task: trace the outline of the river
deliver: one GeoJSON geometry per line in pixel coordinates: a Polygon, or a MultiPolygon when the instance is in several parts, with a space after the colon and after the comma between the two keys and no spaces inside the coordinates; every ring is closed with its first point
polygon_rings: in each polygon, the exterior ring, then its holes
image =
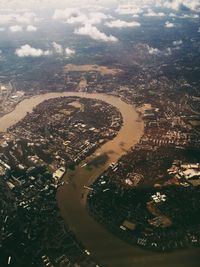
{"type": "Polygon", "coordinates": [[[84,189],[84,185],[89,185],[108,167],[111,162],[115,162],[134,145],[137,143],[143,133],[144,126],[142,121],[139,117],[134,107],[126,103],[114,96],[110,96],[103,94],[91,94],[75,92],[66,92],[64,93],[49,93],[32,97],[21,102],[17,105],[14,111],[0,118],[0,131],[5,132],[7,128],[11,126],[20,120],[38,104],[48,99],[63,96],[76,96],[102,100],[118,108],[122,114],[123,120],[123,125],[118,134],[113,140],[109,141],[100,147],[93,155],[89,157],[72,171],[68,172],[64,178],[68,183],[58,189],[57,197],[62,216],[78,237],[91,253],[92,255],[102,267],[151,267],[155,266],[162,267],[195,267],[199,266],[200,257],[199,254],[199,249],[190,249],[180,250],[170,253],[160,253],[148,251],[139,248],[135,246],[131,246],[112,234],[92,218],[88,214],[85,208],[85,197],[88,192],[84,189]],[[86,167],[80,167],[85,163],[89,162],[101,155],[107,155],[107,160],[99,165],[90,169],[86,167]]]}

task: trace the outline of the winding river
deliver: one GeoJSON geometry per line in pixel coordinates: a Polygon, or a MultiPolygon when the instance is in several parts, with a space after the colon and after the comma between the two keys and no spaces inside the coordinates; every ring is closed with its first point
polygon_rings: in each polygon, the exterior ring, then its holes
{"type": "Polygon", "coordinates": [[[108,167],[111,162],[115,162],[134,145],[138,142],[143,132],[144,127],[143,122],[139,117],[134,107],[126,103],[114,96],[110,96],[103,94],[91,94],[75,92],[66,92],[64,93],[49,93],[35,96],[20,102],[12,112],[0,118],[0,132],[5,132],[7,128],[11,126],[20,120],[38,104],[48,99],[64,96],[76,96],[101,100],[118,108],[122,114],[123,120],[123,125],[118,134],[113,140],[109,141],[96,150],[94,154],[88,158],[78,166],[76,167],[75,171],[69,171],[64,178],[67,183],[58,189],[57,196],[59,206],[63,217],[68,224],[97,261],[103,267],[151,267],[155,266],[160,267],[198,267],[200,262],[199,249],[193,249],[181,250],[171,253],[157,253],[138,248],[130,245],[121,240],[108,231],[91,217],[89,216],[85,207],[85,199],[88,191],[84,189],[84,185],[89,185],[108,167]],[[105,160],[96,165],[89,168],[82,166],[101,156],[106,156],[105,160]]]}

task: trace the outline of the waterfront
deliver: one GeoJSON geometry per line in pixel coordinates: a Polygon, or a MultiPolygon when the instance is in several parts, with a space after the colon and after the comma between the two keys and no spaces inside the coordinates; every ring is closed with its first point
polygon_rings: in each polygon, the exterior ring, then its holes
{"type": "Polygon", "coordinates": [[[84,207],[84,198],[82,198],[84,191],[83,186],[89,184],[103,171],[107,168],[110,163],[115,161],[132,146],[137,143],[143,132],[143,122],[139,121],[138,115],[134,108],[115,97],[95,94],[77,93],[50,93],[25,100],[16,107],[15,111],[3,117],[0,121],[0,130],[4,131],[10,126],[25,116],[27,112],[31,112],[32,108],[36,105],[47,99],[62,96],[76,96],[94,98],[102,100],[117,107],[123,116],[124,124],[116,138],[108,142],[96,151],[95,155],[86,159],[86,163],[90,161],[98,155],[106,155],[109,157],[106,161],[91,169],[81,167],[85,162],[81,163],[74,172],[68,173],[65,178],[69,183],[58,190],[58,200],[63,216],[77,236],[84,244],[101,265],[110,267],[121,266],[125,267],[138,266],[152,266],[156,264],[158,266],[198,266],[198,260],[196,249],[179,251],[170,254],[154,253],[140,249],[136,247],[130,246],[123,241],[115,237],[90,217],[84,207]]]}

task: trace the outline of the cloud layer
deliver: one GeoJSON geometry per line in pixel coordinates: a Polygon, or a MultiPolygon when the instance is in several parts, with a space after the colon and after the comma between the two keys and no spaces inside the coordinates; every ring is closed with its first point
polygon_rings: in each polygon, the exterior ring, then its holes
{"type": "MultiPolygon", "coordinates": [[[[79,7],[80,5],[88,7],[89,6],[94,6],[99,5],[97,6],[105,7],[119,4],[120,0],[102,0],[97,2],[96,0],[72,0],[74,1],[68,0],[27,0],[29,1],[21,0],[0,0],[0,9],[10,8],[19,9],[39,7],[40,9],[49,8],[56,8],[63,9],[66,7],[79,7]]],[[[200,4],[199,0],[137,0],[131,1],[125,1],[129,4],[120,4],[118,8],[117,7],[117,12],[121,14],[136,14],[140,13],[140,9],[154,6],[157,7],[164,7],[169,8],[175,10],[179,10],[183,7],[185,7],[195,11],[200,9],[200,4]]]]}
{"type": "Polygon", "coordinates": [[[129,22],[121,20],[117,19],[119,20],[113,20],[109,22],[106,22],[105,25],[111,28],[119,28],[134,27],[138,27],[142,25],[138,22],[134,21],[129,22]]]}
{"type": "Polygon", "coordinates": [[[37,31],[37,27],[36,27],[32,25],[28,25],[26,29],[26,31],[30,32],[34,32],[37,31]]]}
{"type": "Polygon", "coordinates": [[[66,55],[69,57],[73,56],[74,54],[75,56],[75,50],[70,48],[66,48],[65,51],[66,55]]]}
{"type": "Polygon", "coordinates": [[[15,33],[18,32],[22,32],[23,30],[22,26],[16,25],[12,26],[9,27],[11,28],[9,28],[11,32],[15,33]]]}
{"type": "Polygon", "coordinates": [[[37,49],[33,47],[31,47],[31,46],[27,44],[20,47],[21,48],[16,49],[15,54],[19,57],[36,57],[47,56],[51,55],[51,51],[47,50],[37,49]]]}
{"type": "Polygon", "coordinates": [[[167,21],[165,23],[165,27],[167,28],[171,28],[175,27],[174,23],[167,21]]]}
{"type": "Polygon", "coordinates": [[[8,24],[12,23],[23,24],[30,24],[34,22],[38,21],[38,19],[35,13],[33,12],[26,12],[22,13],[19,14],[17,13],[1,14],[0,15],[0,24],[8,24]]]}
{"type": "Polygon", "coordinates": [[[87,13],[79,10],[81,9],[77,8],[67,8],[63,10],[61,9],[56,9],[53,16],[53,19],[58,20],[58,21],[70,24],[78,24],[76,23],[83,24],[87,24],[85,23],[92,24],[98,24],[102,22],[104,20],[108,18],[108,16],[101,12],[90,12],[89,14],[85,14],[87,13]]]}
{"type": "Polygon", "coordinates": [[[99,30],[98,31],[97,27],[90,24],[85,24],[84,26],[79,28],[75,29],[74,33],[78,35],[81,35],[88,36],[93,39],[95,40],[107,42],[117,42],[118,40],[117,38],[112,35],[107,35],[99,30]]]}
{"type": "Polygon", "coordinates": [[[150,47],[149,45],[146,45],[146,48],[149,54],[152,55],[156,55],[160,54],[161,51],[157,48],[150,47]]]}
{"type": "Polygon", "coordinates": [[[123,4],[119,5],[116,11],[118,14],[139,14],[143,12],[143,9],[149,8],[155,6],[153,7],[166,8],[171,9],[177,11],[183,8],[184,7],[193,11],[195,11],[200,10],[200,1],[198,0],[135,0],[128,4],[123,4]]]}
{"type": "Polygon", "coordinates": [[[65,49],[59,44],[55,42],[53,42],[52,45],[52,49],[50,50],[43,50],[39,48],[35,48],[28,44],[22,45],[20,48],[16,49],[15,54],[19,57],[36,57],[49,56],[53,54],[53,53],[56,54],[63,56],[68,57],[68,58],[74,56],[76,52],[74,49],[67,47],[65,49]]]}
{"type": "Polygon", "coordinates": [[[53,51],[57,54],[64,56],[71,57],[75,55],[76,51],[74,49],[67,47],[64,49],[63,46],[55,42],[52,43],[53,49],[53,51]]]}

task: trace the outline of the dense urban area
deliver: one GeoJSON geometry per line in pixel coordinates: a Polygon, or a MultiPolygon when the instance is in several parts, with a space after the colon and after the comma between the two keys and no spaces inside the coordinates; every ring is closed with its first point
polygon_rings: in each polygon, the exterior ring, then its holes
{"type": "Polygon", "coordinates": [[[121,114],[113,107],[103,102],[85,98],[61,97],[47,100],[35,107],[33,112],[29,114],[23,119],[13,126],[9,128],[6,134],[2,134],[1,144],[3,148],[3,157],[8,161],[12,168],[20,165],[20,169],[33,165],[48,164],[48,167],[54,172],[60,167],[68,167],[78,163],[104,143],[110,139],[114,138],[121,126],[122,122],[121,114]]]}
{"type": "Polygon", "coordinates": [[[83,98],[71,97],[62,97],[47,100],[35,107],[32,113],[26,115],[24,119],[8,129],[7,133],[2,133],[1,139],[0,160],[0,174],[2,178],[1,185],[1,207],[2,211],[1,216],[1,256],[1,263],[4,267],[7,263],[12,263],[12,266],[41,266],[41,264],[48,266],[81,266],[97,266],[89,255],[89,253],[77,239],[73,233],[64,223],[57,206],[56,197],[56,189],[64,184],[61,180],[67,169],[73,170],[76,164],[80,162],[95,151],[98,146],[115,137],[122,124],[122,117],[118,110],[102,101],[83,98]]]}
{"type": "MultiPolygon", "coordinates": [[[[199,121],[197,99],[190,96],[188,92],[182,93],[178,92],[164,80],[154,80],[148,84],[149,90],[145,90],[145,86],[134,85],[130,75],[125,78],[125,70],[117,74],[101,74],[95,70],[87,71],[80,70],[67,73],[67,80],[77,81],[83,77],[87,77],[88,81],[87,86],[83,88],[76,87],[74,91],[101,92],[120,97],[129,104],[137,105],[137,109],[145,124],[144,134],[137,145],[117,162],[112,164],[92,185],[92,190],[88,195],[88,209],[91,215],[113,232],[132,244],[137,244],[146,248],[165,251],[200,244],[199,219],[199,181],[200,170],[199,161],[199,121]],[[124,80],[130,80],[130,85],[117,85],[124,80]]],[[[56,207],[55,195],[56,187],[62,183],[61,179],[68,168],[72,169],[95,150],[98,146],[115,137],[122,124],[122,118],[118,111],[104,102],[74,97],[63,97],[45,101],[37,106],[32,112],[1,135],[1,167],[2,185],[1,200],[2,210],[1,219],[3,227],[1,228],[2,248],[6,261],[9,254],[13,255],[12,246],[15,242],[14,260],[20,263],[23,256],[23,262],[31,259],[28,243],[34,242],[35,246],[31,245],[32,255],[39,255],[40,261],[36,262],[32,257],[32,267],[43,262],[48,266],[62,266],[67,263],[83,266],[95,266],[92,260],[70,230],[65,226],[56,207]],[[54,224],[58,224],[57,233],[51,232],[54,224]],[[22,256],[20,250],[23,246],[27,248],[22,256]],[[39,225],[49,225],[45,231],[39,225]],[[59,245],[55,239],[61,237],[59,245]],[[55,249],[59,246],[59,254],[55,249]],[[67,248],[68,254],[64,253],[67,248]]],[[[69,81],[69,88],[63,87],[62,92],[72,88],[69,81]]]]}
{"type": "MultiPolygon", "coordinates": [[[[117,108],[101,100],[75,96],[52,97],[37,105],[21,119],[16,121],[7,129],[0,131],[0,267],[106,267],[90,251],[62,215],[58,202],[58,190],[70,185],[76,187],[76,182],[67,180],[67,173],[73,174],[77,168],[86,169],[89,177],[92,167],[86,160],[92,156],[93,161],[97,160],[99,169],[107,160],[108,166],[80,189],[82,208],[92,220],[108,232],[131,245],[155,254],[196,248],[200,247],[200,88],[200,60],[199,45],[200,27],[199,12],[191,4],[174,1],[167,1],[168,5],[138,9],[128,6],[119,5],[116,9],[91,12],[91,7],[86,11],[81,9],[45,11],[50,17],[41,9],[38,16],[31,14],[12,15],[9,21],[8,10],[2,15],[0,10],[0,119],[6,118],[24,101],[47,94],[72,92],[113,96],[133,107],[137,111],[138,119],[144,126],[143,133],[138,142],[127,151],[115,162],[109,163],[109,155],[98,155],[96,151],[118,136],[124,122],[122,115],[117,108]],[[5,20],[19,25],[4,26],[5,20]],[[20,26],[24,21],[35,25],[20,26]]],[[[127,135],[127,140],[135,137],[127,135]]]]}

